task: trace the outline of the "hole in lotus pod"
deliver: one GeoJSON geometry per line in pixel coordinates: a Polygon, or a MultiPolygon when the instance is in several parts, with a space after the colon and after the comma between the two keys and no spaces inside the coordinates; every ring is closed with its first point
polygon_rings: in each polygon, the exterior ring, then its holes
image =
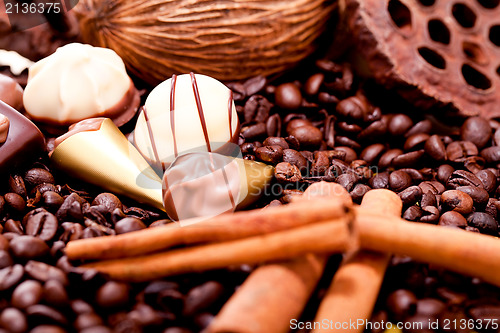
{"type": "Polygon", "coordinates": [[[464,54],[467,58],[468,59],[478,64],[483,65],[488,63],[488,59],[484,53],[479,45],[471,42],[464,41],[462,45],[463,50],[464,54]]]}
{"type": "Polygon", "coordinates": [[[402,30],[407,31],[411,30],[411,26],[412,22],[411,13],[408,7],[398,0],[390,0],[388,6],[388,11],[392,20],[397,27],[402,30]]]}
{"type": "Polygon", "coordinates": [[[430,6],[434,5],[435,1],[436,0],[419,0],[418,2],[422,5],[426,7],[430,7],[430,6]]]}
{"type": "Polygon", "coordinates": [[[484,90],[489,89],[492,85],[490,79],[486,76],[473,67],[465,63],[462,67],[462,74],[467,84],[477,89],[484,90]]]}
{"type": "Polygon", "coordinates": [[[418,52],[423,59],[428,63],[434,67],[440,69],[445,69],[446,67],[446,62],[445,60],[440,54],[433,50],[429,48],[425,47],[420,47],[419,49],[418,47],[418,52]]]}
{"type": "Polygon", "coordinates": [[[489,38],[492,43],[497,46],[500,46],[500,25],[495,25],[491,27],[489,31],[489,38]]]}
{"type": "Polygon", "coordinates": [[[440,20],[438,19],[433,19],[428,22],[428,27],[429,35],[433,41],[441,43],[447,45],[450,43],[450,32],[446,25],[440,20]]]}
{"type": "Polygon", "coordinates": [[[487,9],[493,9],[497,7],[500,3],[500,0],[478,0],[477,2],[483,7],[487,9]]]}
{"type": "Polygon", "coordinates": [[[458,24],[465,28],[472,28],[475,24],[477,17],[477,16],[472,9],[467,6],[466,4],[461,3],[457,3],[453,5],[452,10],[452,14],[458,24]]]}

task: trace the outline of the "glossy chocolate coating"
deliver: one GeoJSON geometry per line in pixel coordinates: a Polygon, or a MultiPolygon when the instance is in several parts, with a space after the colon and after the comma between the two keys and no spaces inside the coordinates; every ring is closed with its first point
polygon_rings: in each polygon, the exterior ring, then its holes
{"type": "Polygon", "coordinates": [[[0,145],[0,177],[4,176],[12,169],[18,167],[29,160],[41,154],[45,148],[45,138],[38,128],[24,116],[5,103],[0,100],[0,113],[7,117],[10,123],[7,137],[5,142],[0,145]]]}

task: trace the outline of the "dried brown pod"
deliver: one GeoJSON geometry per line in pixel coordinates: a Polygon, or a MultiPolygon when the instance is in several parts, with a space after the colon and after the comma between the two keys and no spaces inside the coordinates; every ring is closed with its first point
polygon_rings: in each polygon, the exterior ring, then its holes
{"type": "Polygon", "coordinates": [[[121,56],[131,72],[150,83],[155,84],[164,80],[175,73],[187,73],[191,71],[205,74],[221,80],[237,80],[249,78],[258,74],[265,75],[281,72],[291,67],[314,51],[314,42],[325,28],[326,24],[337,4],[337,0],[196,0],[157,0],[153,1],[135,0],[81,0],[74,9],[80,24],[82,42],[98,46],[111,48],[121,56]]]}

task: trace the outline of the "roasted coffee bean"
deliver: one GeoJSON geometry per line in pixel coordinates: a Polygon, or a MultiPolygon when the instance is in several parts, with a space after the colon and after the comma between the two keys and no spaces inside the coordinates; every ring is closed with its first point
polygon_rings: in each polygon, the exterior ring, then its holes
{"type": "Polygon", "coordinates": [[[476,146],[472,142],[468,141],[455,141],[451,143],[446,147],[446,152],[448,159],[454,162],[463,162],[467,157],[474,156],[478,155],[478,150],[476,146]]]}
{"type": "Polygon", "coordinates": [[[495,164],[499,162],[500,160],[500,146],[494,146],[483,149],[480,154],[485,160],[488,163],[495,164]]]}
{"type": "Polygon", "coordinates": [[[304,86],[304,91],[307,95],[314,96],[312,95],[317,95],[326,76],[322,73],[316,73],[308,78],[304,86]]]}
{"type": "Polygon", "coordinates": [[[292,83],[284,83],[276,87],[275,94],[275,103],[281,108],[289,110],[293,110],[297,109],[301,106],[302,102],[302,95],[300,90],[296,84],[292,83]]]}
{"type": "Polygon", "coordinates": [[[129,299],[129,287],[127,284],[120,282],[110,281],[107,282],[98,289],[96,293],[95,300],[98,305],[104,308],[114,308],[124,306],[128,303],[129,299]]]}
{"type": "Polygon", "coordinates": [[[468,314],[474,319],[479,322],[482,321],[489,321],[487,320],[496,321],[500,321],[500,306],[497,304],[478,304],[468,309],[468,314]]]}
{"type": "Polygon", "coordinates": [[[489,141],[491,137],[492,131],[491,127],[487,119],[480,117],[471,117],[466,119],[462,126],[460,130],[461,138],[465,141],[469,141],[473,143],[480,149],[486,145],[489,141]]]}
{"type": "Polygon", "coordinates": [[[51,213],[47,211],[43,208],[38,208],[33,210],[24,217],[23,222],[25,226],[25,233],[28,235],[37,237],[45,241],[49,241],[55,237],[58,227],[59,227],[57,218],[51,213]]]}
{"type": "Polygon", "coordinates": [[[43,195],[45,192],[50,191],[58,193],[60,193],[61,188],[60,187],[50,183],[43,183],[38,185],[33,188],[30,194],[31,196],[35,196],[37,192],[38,192],[43,195]]]}
{"type": "Polygon", "coordinates": [[[66,274],[60,269],[54,266],[49,265],[43,262],[35,261],[31,260],[26,263],[25,268],[26,274],[32,278],[41,282],[46,282],[50,280],[55,280],[59,282],[64,285],[68,285],[68,280],[66,274]]]}
{"type": "Polygon", "coordinates": [[[42,292],[43,288],[40,282],[33,280],[26,280],[17,286],[14,290],[12,294],[12,299],[11,301],[12,305],[20,309],[24,309],[32,305],[39,303],[42,297],[42,292]]]}
{"type": "Polygon", "coordinates": [[[140,219],[133,217],[127,217],[115,223],[115,230],[117,234],[121,234],[129,232],[141,230],[146,228],[146,226],[140,219]]]}
{"type": "Polygon", "coordinates": [[[15,220],[11,219],[9,219],[5,222],[4,227],[5,232],[15,233],[19,235],[23,235],[24,233],[24,229],[20,221],[15,220]]]}
{"type": "Polygon", "coordinates": [[[292,149],[284,149],[283,152],[283,161],[289,163],[298,167],[301,172],[306,170],[308,165],[308,163],[304,156],[296,150],[292,149]]]}
{"type": "Polygon", "coordinates": [[[205,313],[201,313],[195,316],[194,318],[194,322],[198,327],[201,330],[205,330],[209,325],[214,318],[214,315],[210,313],[206,312],[205,313]]]}
{"type": "Polygon", "coordinates": [[[1,194],[0,196],[0,214],[3,215],[4,211],[6,208],[6,203],[4,198],[1,194]]]}
{"type": "Polygon", "coordinates": [[[323,137],[322,132],[317,128],[313,126],[303,126],[292,129],[289,134],[294,136],[299,142],[301,147],[313,147],[311,148],[317,147],[321,144],[323,137]]]}
{"type": "Polygon", "coordinates": [[[345,135],[356,134],[362,131],[363,128],[360,126],[356,124],[351,124],[344,121],[340,121],[337,123],[337,127],[339,131],[345,134],[345,135]]]}
{"type": "MultiPolygon", "coordinates": [[[[422,195],[420,202],[420,206],[422,207],[431,206],[435,206],[437,205],[436,196],[432,191],[427,191],[425,192],[421,191],[423,192],[422,195]]],[[[421,188],[420,185],[419,188],[421,188]]]]}
{"type": "Polygon", "coordinates": [[[67,222],[63,222],[61,225],[62,229],[64,230],[59,239],[66,243],[72,240],[75,240],[81,238],[83,231],[83,227],[81,224],[77,223],[67,222]]]}
{"type": "Polygon", "coordinates": [[[283,148],[280,146],[274,145],[276,146],[266,146],[258,148],[255,151],[255,155],[258,160],[268,163],[275,164],[279,163],[282,159],[283,155],[283,148]]]}
{"type": "Polygon", "coordinates": [[[452,210],[462,214],[468,214],[472,212],[473,204],[473,199],[466,193],[461,191],[455,190],[448,190],[443,192],[441,196],[441,205],[444,210],[452,210]]]}
{"type": "Polygon", "coordinates": [[[346,146],[351,148],[357,150],[361,149],[361,145],[359,143],[352,139],[346,136],[336,136],[335,139],[336,144],[340,145],[341,146],[346,146]]]}
{"type": "Polygon", "coordinates": [[[50,249],[46,243],[42,239],[32,236],[26,235],[22,235],[10,241],[10,250],[14,257],[25,260],[29,259],[42,258],[48,254],[50,249]]]}
{"type": "Polygon", "coordinates": [[[494,236],[498,236],[498,225],[494,218],[489,214],[481,212],[473,212],[467,219],[468,225],[479,229],[481,233],[489,234],[494,236]]]}
{"type": "Polygon", "coordinates": [[[413,126],[413,122],[410,117],[404,114],[397,114],[393,116],[392,116],[388,124],[388,130],[391,135],[396,136],[400,136],[406,133],[413,126]]]}
{"type": "Polygon", "coordinates": [[[259,75],[256,76],[251,78],[245,81],[243,84],[245,91],[248,96],[256,94],[264,89],[267,83],[267,79],[263,76],[259,75]]]}
{"type": "Polygon", "coordinates": [[[66,325],[68,322],[65,316],[60,312],[53,308],[46,305],[40,304],[30,305],[27,309],[26,307],[26,312],[29,322],[33,322],[43,324],[51,324],[66,325]]]}
{"type": "Polygon", "coordinates": [[[344,173],[337,177],[337,178],[336,182],[346,189],[349,192],[351,192],[358,181],[359,179],[357,176],[352,173],[344,173]]]}
{"type": "Polygon", "coordinates": [[[485,207],[488,202],[489,198],[489,195],[487,191],[482,188],[471,186],[460,186],[455,189],[463,192],[467,194],[471,197],[473,201],[475,206],[481,207],[485,207]]]}
{"type": "Polygon", "coordinates": [[[327,154],[322,151],[315,152],[314,159],[314,160],[311,166],[311,170],[310,171],[311,176],[319,176],[324,174],[329,167],[330,165],[330,160],[327,154]]]}
{"type": "Polygon", "coordinates": [[[24,275],[24,270],[23,266],[19,264],[15,264],[15,265],[7,267],[0,269],[0,291],[8,290],[13,287],[17,285],[21,280],[24,275]]]}
{"type": "Polygon", "coordinates": [[[59,308],[68,305],[69,301],[68,295],[65,288],[62,283],[57,280],[51,279],[46,281],[43,287],[43,300],[48,304],[52,306],[59,307],[59,308]]]}
{"type": "Polygon", "coordinates": [[[339,151],[344,153],[344,158],[339,158],[341,159],[347,163],[351,163],[353,160],[357,159],[357,154],[355,150],[349,147],[345,146],[337,146],[339,147],[335,147],[334,151],[339,151]]]}
{"type": "Polygon", "coordinates": [[[4,198],[6,207],[10,208],[11,211],[16,212],[21,212],[25,209],[26,203],[24,199],[19,194],[11,192],[4,194],[4,198]]]}
{"type": "Polygon", "coordinates": [[[489,193],[493,193],[497,186],[497,178],[495,174],[489,170],[481,170],[474,174],[481,182],[482,183],[485,190],[489,193]]]}
{"type": "Polygon", "coordinates": [[[373,176],[374,170],[375,172],[379,169],[375,167],[369,166],[367,162],[363,160],[353,160],[355,161],[351,162],[350,167],[355,173],[358,177],[368,180],[369,179],[373,176]]]}
{"type": "Polygon", "coordinates": [[[289,145],[284,138],[280,137],[267,137],[263,142],[263,146],[279,146],[283,148],[283,150],[288,149],[289,149],[289,145]]]}
{"type": "Polygon", "coordinates": [[[446,184],[448,180],[451,175],[455,170],[451,165],[447,164],[440,165],[437,171],[436,177],[441,183],[445,183],[446,184]]]}
{"type": "Polygon", "coordinates": [[[75,320],[73,324],[74,327],[79,331],[97,326],[99,326],[103,324],[103,322],[102,318],[97,315],[98,314],[91,312],[93,313],[85,313],[78,316],[75,320]]]}
{"type": "Polygon", "coordinates": [[[367,192],[371,190],[371,189],[368,185],[359,183],[357,184],[356,184],[349,194],[350,194],[351,198],[352,198],[353,202],[358,203],[358,204],[361,203],[362,199],[367,192]]]}
{"type": "Polygon", "coordinates": [[[81,299],[75,299],[70,302],[70,306],[72,311],[76,314],[90,313],[94,311],[91,305],[83,300],[81,299]]]}
{"type": "Polygon", "coordinates": [[[437,161],[442,161],[446,159],[447,158],[446,149],[446,148],[440,136],[436,135],[431,135],[426,141],[424,147],[425,152],[432,158],[437,161]]]}
{"type": "Polygon", "coordinates": [[[366,111],[367,111],[367,107],[360,98],[356,96],[352,96],[340,101],[336,106],[336,110],[339,115],[353,120],[362,120],[366,111]]]}
{"type": "Polygon", "coordinates": [[[360,140],[372,140],[383,137],[387,132],[387,123],[381,120],[376,120],[369,125],[360,132],[356,137],[360,140]]]}
{"type": "Polygon", "coordinates": [[[419,161],[424,154],[425,153],[423,149],[420,150],[412,151],[395,157],[392,161],[392,165],[396,168],[402,168],[415,166],[419,161]]]}
{"type": "Polygon", "coordinates": [[[403,147],[405,151],[423,149],[424,147],[425,142],[429,139],[429,135],[425,133],[419,133],[408,137],[405,142],[403,147]]]}
{"type": "Polygon", "coordinates": [[[440,216],[440,213],[437,207],[433,206],[424,206],[426,207],[422,207],[422,215],[420,219],[421,222],[429,223],[433,224],[437,224],[440,216]]]}
{"type": "Polygon", "coordinates": [[[402,216],[405,220],[412,221],[418,221],[422,216],[422,209],[418,206],[414,205],[412,206],[411,206],[407,209],[404,212],[402,216]]]}
{"type": "Polygon", "coordinates": [[[301,180],[302,178],[301,173],[298,167],[287,162],[281,162],[276,165],[275,170],[275,178],[280,182],[297,182],[301,180]]]}
{"type": "Polygon", "coordinates": [[[9,252],[8,252],[4,250],[0,250],[0,269],[2,269],[6,267],[12,266],[14,263],[11,256],[10,256],[9,252]]]}
{"type": "Polygon", "coordinates": [[[54,184],[54,178],[52,174],[48,171],[44,169],[40,168],[34,168],[27,171],[24,178],[25,182],[31,186],[32,187],[34,187],[40,184],[45,183],[49,183],[54,184]]]}
{"type": "Polygon", "coordinates": [[[473,173],[463,170],[455,170],[450,176],[447,182],[447,187],[455,189],[456,188],[460,186],[472,186],[479,187],[483,188],[483,185],[480,179],[476,177],[473,173]]]}
{"type": "Polygon", "coordinates": [[[1,233],[0,235],[0,250],[8,250],[9,246],[9,242],[1,233]]]}
{"type": "Polygon", "coordinates": [[[258,122],[260,123],[249,124],[251,125],[243,126],[241,129],[241,135],[247,140],[255,140],[260,138],[264,136],[267,132],[266,124],[262,122],[258,122]]]}
{"type": "Polygon", "coordinates": [[[397,170],[390,173],[389,179],[389,183],[390,189],[391,189],[396,192],[399,192],[412,185],[412,179],[409,174],[403,171],[397,170]]]}
{"type": "Polygon", "coordinates": [[[253,121],[258,122],[264,122],[268,118],[269,114],[272,104],[264,96],[258,95],[254,95],[249,98],[246,102],[243,109],[244,117],[245,122],[249,122],[253,121]]]}
{"type": "Polygon", "coordinates": [[[379,160],[378,165],[381,169],[384,169],[392,165],[392,162],[394,158],[403,154],[403,150],[395,148],[397,149],[390,149],[383,153],[379,160]]]}
{"type": "Polygon", "coordinates": [[[123,207],[121,202],[119,198],[115,195],[111,193],[102,193],[95,197],[95,198],[92,203],[92,206],[95,206],[99,207],[98,211],[103,214],[107,214],[107,213],[111,214],[115,209],[122,209],[123,207]]]}
{"type": "Polygon", "coordinates": [[[22,177],[18,175],[11,175],[9,178],[9,191],[17,194],[24,198],[28,197],[27,196],[26,186],[22,177]]]}
{"type": "Polygon", "coordinates": [[[242,153],[245,154],[254,154],[256,147],[254,143],[248,142],[244,142],[240,147],[242,153]]]}
{"type": "Polygon", "coordinates": [[[413,168],[403,168],[399,170],[408,173],[412,179],[415,184],[424,180],[423,174],[418,170],[413,168]]]}
{"type": "Polygon", "coordinates": [[[389,173],[387,172],[380,172],[382,173],[378,173],[371,178],[369,180],[369,185],[374,189],[390,188],[389,187],[389,173]]]}
{"type": "Polygon", "coordinates": [[[57,193],[53,191],[45,191],[42,196],[43,197],[43,201],[48,210],[53,211],[57,211],[64,201],[63,197],[57,193]]]}
{"type": "Polygon", "coordinates": [[[430,133],[432,129],[432,123],[430,120],[426,119],[421,121],[420,121],[413,126],[406,132],[403,133],[405,138],[407,138],[415,134],[424,133],[430,133]]]}
{"type": "Polygon", "coordinates": [[[3,310],[0,315],[0,327],[4,327],[4,328],[8,329],[8,332],[15,333],[25,333],[28,329],[28,325],[26,317],[21,311],[15,308],[10,307],[3,310]]]}
{"type": "Polygon", "coordinates": [[[475,174],[476,173],[481,170],[484,169],[485,163],[485,159],[479,156],[472,156],[464,159],[463,164],[464,162],[464,167],[469,171],[475,174]]]}
{"type": "Polygon", "coordinates": [[[66,333],[67,331],[63,328],[59,326],[55,325],[40,325],[38,326],[37,326],[30,331],[30,333],[66,333]]]}
{"type": "Polygon", "coordinates": [[[437,318],[440,314],[440,313],[444,311],[446,307],[446,304],[440,300],[433,298],[425,298],[417,300],[417,304],[416,313],[420,315],[426,316],[429,318],[437,318]]]}
{"type": "Polygon", "coordinates": [[[302,118],[294,118],[288,121],[286,119],[288,118],[285,118],[284,122],[287,123],[286,130],[286,131],[289,135],[295,129],[304,126],[313,126],[312,122],[304,117],[302,118]]]}
{"type": "Polygon", "coordinates": [[[385,146],[384,145],[379,143],[375,143],[366,147],[360,154],[360,158],[368,163],[373,164],[371,163],[375,164],[380,156],[382,155],[385,150],[385,146]]]}
{"type": "Polygon", "coordinates": [[[401,199],[403,203],[403,205],[409,206],[410,205],[414,205],[416,202],[421,200],[422,195],[422,191],[420,187],[415,185],[411,186],[400,192],[398,194],[401,199]]]}
{"type": "Polygon", "coordinates": [[[206,310],[216,302],[220,299],[224,292],[224,287],[220,282],[214,281],[208,281],[190,290],[186,295],[185,303],[184,304],[183,315],[188,317],[200,312],[206,310]]]}
{"type": "Polygon", "coordinates": [[[178,327],[171,327],[164,330],[163,333],[192,333],[192,331],[186,328],[178,327]]]}
{"type": "Polygon", "coordinates": [[[409,290],[405,289],[398,289],[389,294],[386,301],[388,309],[391,315],[395,320],[399,321],[408,316],[412,315],[416,312],[417,304],[417,299],[413,292],[409,290]]]}
{"type": "Polygon", "coordinates": [[[55,215],[60,220],[67,221],[69,220],[80,221],[83,219],[83,215],[82,206],[86,201],[77,194],[76,193],[72,193],[66,197],[63,203],[57,211],[55,215]]]}

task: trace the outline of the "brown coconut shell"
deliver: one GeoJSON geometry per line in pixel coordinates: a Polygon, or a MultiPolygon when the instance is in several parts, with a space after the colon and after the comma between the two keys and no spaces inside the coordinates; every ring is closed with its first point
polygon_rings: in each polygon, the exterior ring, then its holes
{"type": "Polygon", "coordinates": [[[129,69],[137,76],[152,84],[157,84],[174,74],[185,73],[192,71],[205,74],[225,81],[247,79],[256,75],[269,75],[281,72],[291,67],[312,53],[315,48],[314,42],[325,28],[328,20],[336,7],[336,0],[171,0],[81,0],[74,9],[79,19],[82,41],[97,46],[112,48],[121,56],[129,69]]]}

